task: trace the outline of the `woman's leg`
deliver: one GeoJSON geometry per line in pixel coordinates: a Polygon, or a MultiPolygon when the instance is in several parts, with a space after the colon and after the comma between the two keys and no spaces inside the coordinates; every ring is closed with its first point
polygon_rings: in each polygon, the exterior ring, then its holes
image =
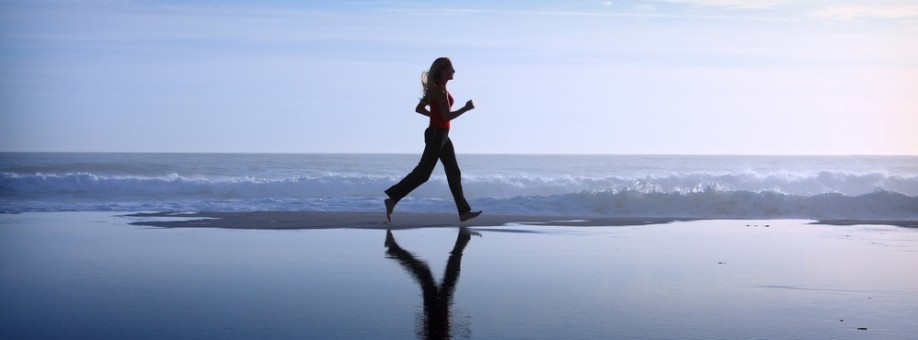
{"type": "Polygon", "coordinates": [[[464,196],[461,181],[461,172],[456,157],[453,145],[448,137],[440,153],[439,158],[443,165],[446,173],[448,183],[459,213],[460,215],[465,214],[472,210],[464,196]]]}
{"type": "Polygon", "coordinates": [[[444,141],[448,139],[447,131],[432,128],[428,128],[425,132],[425,147],[418,165],[404,178],[399,182],[384,192],[391,198],[392,206],[422,184],[428,180],[432,173],[440,156],[444,141]]]}

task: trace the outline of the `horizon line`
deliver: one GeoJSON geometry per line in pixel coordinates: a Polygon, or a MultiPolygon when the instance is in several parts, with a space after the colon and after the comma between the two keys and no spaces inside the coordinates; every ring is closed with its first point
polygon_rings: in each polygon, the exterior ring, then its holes
{"type": "MultiPolygon", "coordinates": [[[[918,157],[918,154],[878,154],[856,153],[794,154],[764,153],[751,153],[747,154],[731,153],[565,153],[499,152],[458,152],[457,155],[484,156],[751,156],[774,157],[896,157],[918,157]]],[[[26,154],[30,153],[37,154],[199,154],[252,155],[373,155],[417,155],[417,152],[334,152],[312,151],[293,152],[235,151],[16,151],[0,150],[0,154],[26,154]]]]}

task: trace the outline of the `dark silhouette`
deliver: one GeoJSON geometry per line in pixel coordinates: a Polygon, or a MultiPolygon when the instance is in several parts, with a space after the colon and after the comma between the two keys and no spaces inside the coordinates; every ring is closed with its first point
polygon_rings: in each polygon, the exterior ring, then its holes
{"type": "Polygon", "coordinates": [[[442,57],[435,60],[428,71],[422,74],[422,83],[424,94],[416,108],[416,112],[430,118],[430,125],[425,131],[425,147],[418,165],[402,180],[385,191],[389,197],[384,201],[387,215],[387,220],[391,223],[391,216],[397,203],[415,189],[428,180],[435,167],[438,160],[443,164],[449,186],[458,210],[460,221],[464,221],[478,216],[482,211],[473,212],[464,196],[461,183],[461,174],[456,157],[453,144],[449,137],[450,121],[475,108],[474,103],[470,99],[461,109],[454,111],[450,111],[454,101],[452,96],[446,89],[447,82],[453,78],[455,71],[449,58],[442,57]]]}
{"type": "Polygon", "coordinates": [[[387,258],[396,260],[415,280],[421,287],[424,307],[423,320],[424,327],[422,339],[451,339],[450,308],[452,304],[452,299],[459,277],[462,254],[471,237],[471,232],[466,228],[460,227],[456,242],[447,263],[442,282],[438,286],[427,263],[418,259],[411,253],[400,247],[395,240],[391,230],[387,230],[385,245],[387,249],[387,258]]]}

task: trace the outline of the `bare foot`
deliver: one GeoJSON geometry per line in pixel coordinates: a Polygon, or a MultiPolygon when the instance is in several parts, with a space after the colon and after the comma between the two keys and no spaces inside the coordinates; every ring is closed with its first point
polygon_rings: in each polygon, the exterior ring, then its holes
{"type": "Polygon", "coordinates": [[[392,221],[391,216],[394,210],[395,205],[396,203],[391,199],[385,199],[384,204],[385,202],[386,210],[386,214],[388,222],[391,223],[392,221]]]}
{"type": "Polygon", "coordinates": [[[478,216],[483,212],[481,211],[471,211],[469,212],[463,213],[459,215],[460,221],[463,222],[469,220],[478,216]]]}

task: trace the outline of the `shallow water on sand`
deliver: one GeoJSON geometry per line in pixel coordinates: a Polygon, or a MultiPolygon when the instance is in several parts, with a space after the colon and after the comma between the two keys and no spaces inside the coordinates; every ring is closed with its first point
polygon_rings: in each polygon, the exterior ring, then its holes
{"type": "Polygon", "coordinates": [[[485,228],[431,228],[393,231],[388,243],[386,230],[283,230],[161,229],[127,225],[134,220],[105,213],[32,213],[0,216],[0,338],[151,338],[398,339],[451,337],[457,339],[569,339],[592,338],[687,339],[721,338],[896,339],[918,334],[918,230],[884,226],[840,226],[808,225],[806,221],[701,221],[630,227],[505,226],[485,228]]]}

